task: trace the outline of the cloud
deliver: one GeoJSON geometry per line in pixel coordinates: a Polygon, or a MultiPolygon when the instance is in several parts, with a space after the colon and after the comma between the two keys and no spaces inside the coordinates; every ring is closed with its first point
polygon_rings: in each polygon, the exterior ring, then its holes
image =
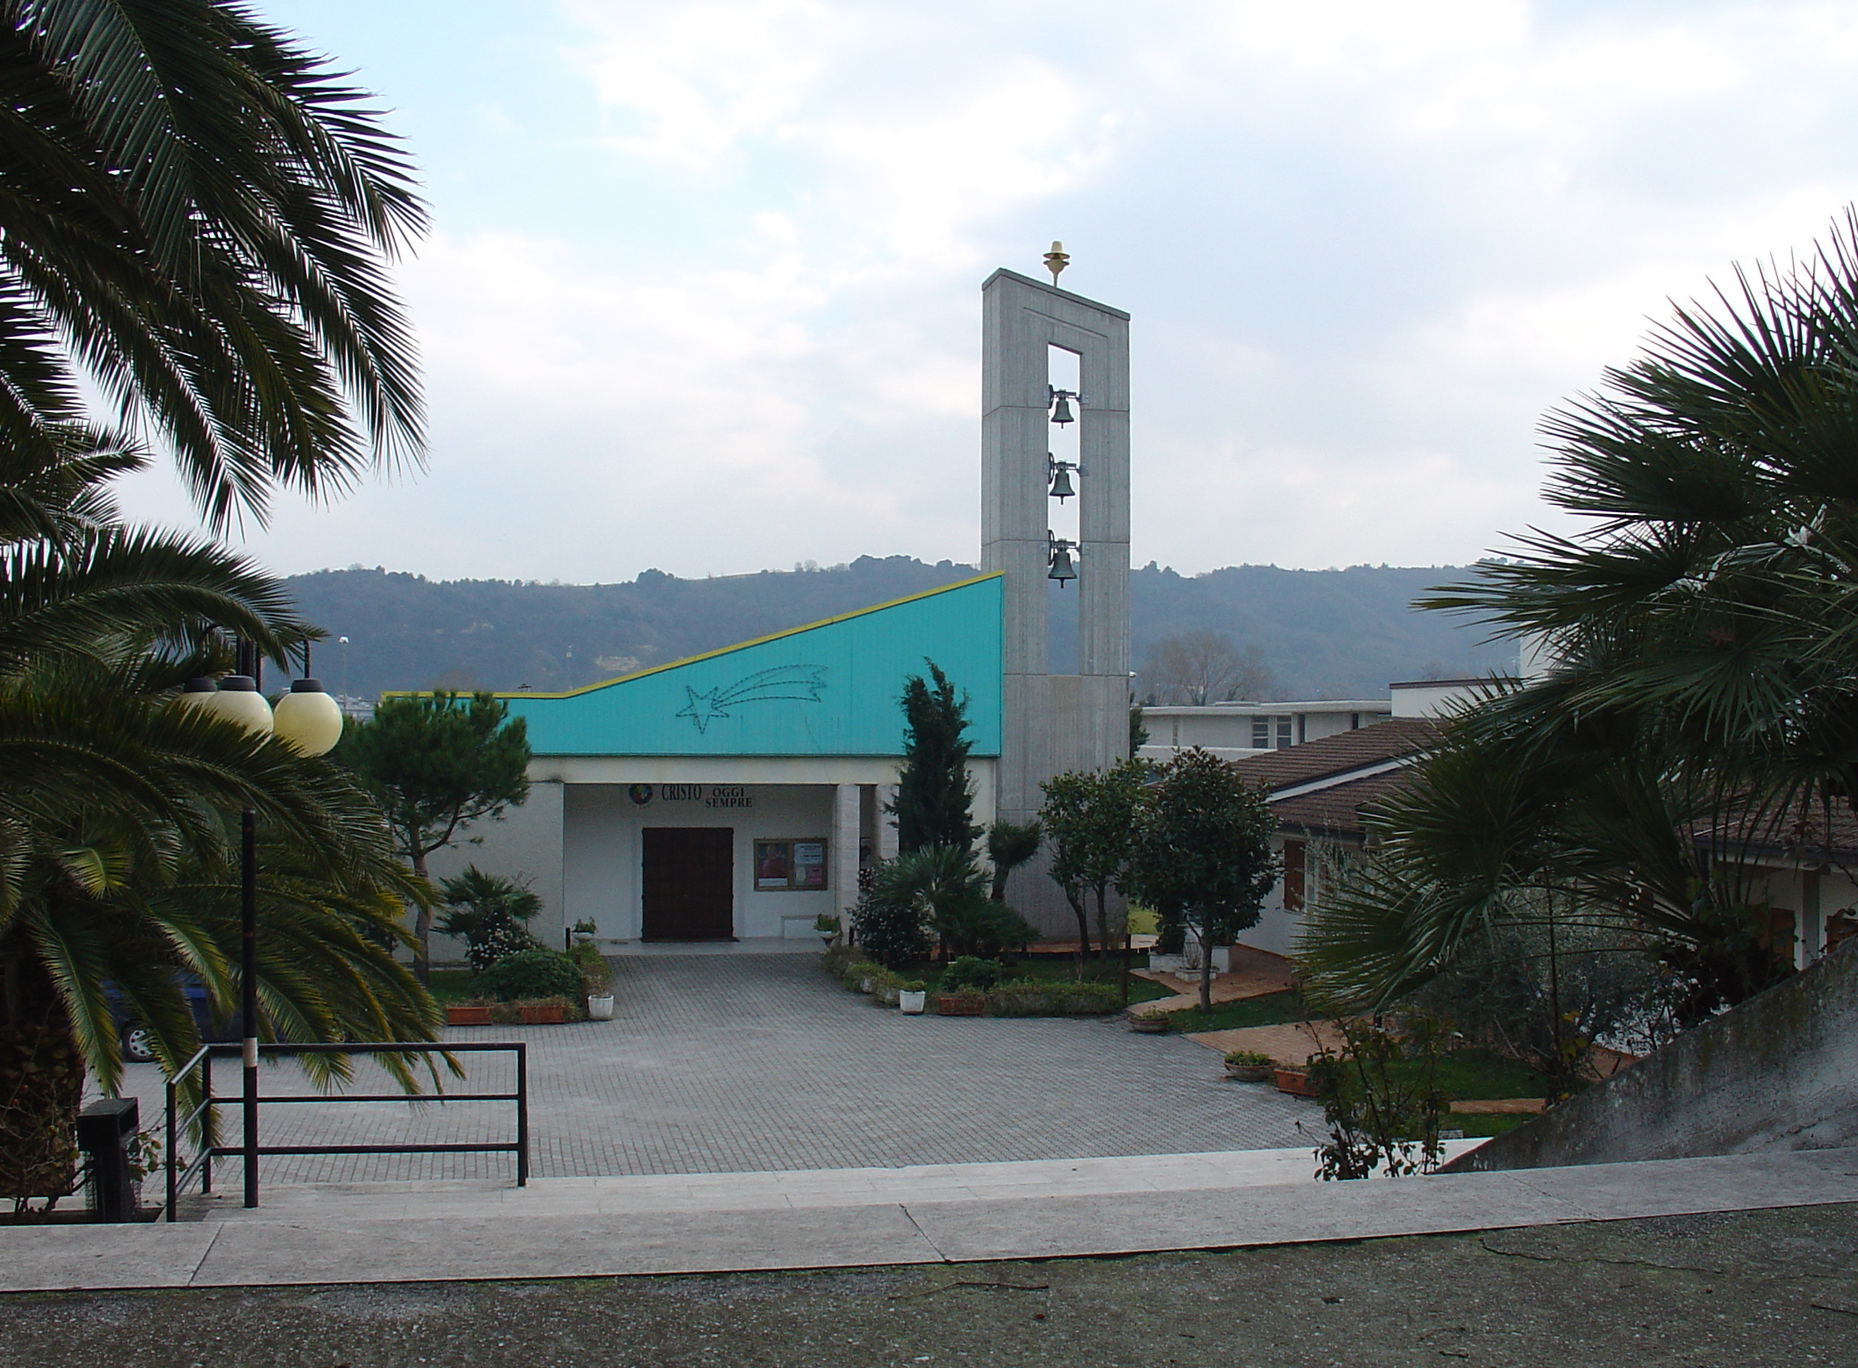
{"type": "Polygon", "coordinates": [[[1633,6],[1484,0],[1050,6],[1015,0],[567,0],[534,18],[556,60],[550,93],[437,89],[422,126],[456,128],[442,161],[548,153],[565,169],[538,179],[484,160],[472,177],[434,184],[439,234],[402,273],[426,350],[434,416],[431,473],[415,485],[364,491],[333,511],[286,508],[257,549],[286,569],[377,560],[434,573],[612,580],[647,565],[698,574],[898,552],[965,559],[976,554],[979,281],[997,264],[1035,271],[1045,243],[1062,237],[1075,255],[1065,284],[1134,312],[1136,555],[1190,570],[1261,558],[1292,565],[1465,560],[1544,514],[1535,430],[1542,411],[1628,358],[1669,297],[1693,297],[1734,262],[1804,247],[1857,191],[1858,19],[1839,5],[1696,3],[1633,6]]]}

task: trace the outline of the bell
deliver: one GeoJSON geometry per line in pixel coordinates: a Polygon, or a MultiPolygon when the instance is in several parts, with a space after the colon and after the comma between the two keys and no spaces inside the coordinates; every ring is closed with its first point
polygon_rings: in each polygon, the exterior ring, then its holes
{"type": "Polygon", "coordinates": [[[1065,391],[1056,391],[1056,405],[1050,421],[1061,426],[1076,421],[1069,403],[1070,396],[1065,391]]]}
{"type": "Polygon", "coordinates": [[[1070,463],[1051,460],[1050,496],[1062,502],[1076,493],[1070,477],[1070,463]]]}
{"type": "Polygon", "coordinates": [[[1048,579],[1059,582],[1062,589],[1064,583],[1077,578],[1070,549],[1067,544],[1061,543],[1056,546],[1052,554],[1048,579]]]}

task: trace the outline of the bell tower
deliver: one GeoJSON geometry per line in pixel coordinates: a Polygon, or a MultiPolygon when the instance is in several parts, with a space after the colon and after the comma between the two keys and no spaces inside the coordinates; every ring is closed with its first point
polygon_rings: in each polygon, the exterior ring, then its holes
{"type": "MultiPolygon", "coordinates": [[[[987,278],[983,288],[982,569],[1004,572],[1002,749],[997,780],[997,814],[1004,820],[1027,822],[1042,806],[1041,781],[1069,769],[1099,770],[1128,755],[1129,525],[1128,313],[1002,268],[987,278]],[[1076,672],[1053,672],[1048,656],[1050,587],[1074,564],[1078,622],[1076,672]],[[1079,502],[1075,557],[1068,538],[1054,544],[1051,513],[1054,479],[1064,489],[1074,484],[1079,502]],[[1052,425],[1068,411],[1079,427],[1076,472],[1052,467],[1052,425]],[[1076,395],[1053,393],[1051,351],[1055,348],[1078,357],[1076,395]]],[[[1043,930],[1063,933],[1072,915],[1040,863],[1015,879],[1013,903],[1043,930]]]]}

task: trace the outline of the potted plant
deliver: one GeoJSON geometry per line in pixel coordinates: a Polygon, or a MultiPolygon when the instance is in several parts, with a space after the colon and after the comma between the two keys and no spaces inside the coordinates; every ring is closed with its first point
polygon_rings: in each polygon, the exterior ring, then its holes
{"type": "Polygon", "coordinates": [[[583,919],[573,924],[571,931],[574,943],[578,945],[591,943],[597,930],[597,924],[592,919],[583,919]]]}
{"type": "Polygon", "coordinates": [[[566,1020],[569,1003],[565,998],[552,997],[514,1001],[513,1005],[516,1010],[518,1022],[525,1025],[540,1024],[561,1024],[566,1020]]]}
{"type": "Polygon", "coordinates": [[[915,1015],[923,1014],[926,1003],[926,984],[921,979],[902,979],[897,982],[899,1010],[904,1014],[915,1015]]]}
{"type": "Polygon", "coordinates": [[[1130,1014],[1130,1029],[1138,1033],[1156,1034],[1165,1033],[1171,1029],[1172,1023],[1167,1013],[1152,1009],[1130,1014]]]}
{"type": "Polygon", "coordinates": [[[1256,1083],[1268,1081],[1272,1078],[1274,1062],[1270,1055],[1255,1050],[1236,1050],[1224,1054],[1224,1064],[1227,1077],[1235,1081],[1256,1083]]]}
{"type": "Polygon", "coordinates": [[[986,1006],[986,993],[1000,981],[1001,966],[996,962],[973,956],[961,956],[951,961],[943,973],[938,987],[937,1010],[939,1015],[982,1015],[986,1006]]]}
{"type": "Polygon", "coordinates": [[[837,940],[841,927],[840,919],[836,915],[826,914],[820,914],[815,920],[815,930],[821,937],[824,944],[829,947],[837,940]]]}
{"type": "Polygon", "coordinates": [[[570,956],[578,969],[581,977],[581,991],[579,996],[585,1001],[588,1020],[605,1021],[613,1019],[614,997],[611,991],[612,970],[605,957],[600,954],[597,947],[589,941],[576,944],[570,956]]]}
{"type": "Polygon", "coordinates": [[[481,1002],[446,1003],[446,1018],[448,1026],[480,1026],[493,1024],[490,1004],[481,1002]]]}
{"type": "Polygon", "coordinates": [[[1278,1090],[1289,1095],[1308,1098],[1316,1098],[1319,1094],[1306,1069],[1275,1067],[1273,1071],[1273,1080],[1278,1090]]]}
{"type": "Polygon", "coordinates": [[[899,985],[901,981],[897,976],[886,970],[881,970],[872,977],[872,994],[877,1002],[885,1006],[897,1006],[899,997],[899,985]]]}

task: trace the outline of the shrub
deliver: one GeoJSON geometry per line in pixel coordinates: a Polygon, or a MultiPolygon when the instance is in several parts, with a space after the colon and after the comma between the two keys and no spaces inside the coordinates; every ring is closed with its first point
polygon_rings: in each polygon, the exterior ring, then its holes
{"type": "Polygon", "coordinates": [[[940,979],[939,990],[951,994],[966,992],[985,992],[999,984],[1002,968],[997,962],[972,956],[961,956],[950,962],[940,979]]]}
{"type": "Polygon", "coordinates": [[[849,944],[836,944],[826,949],[822,956],[822,964],[828,974],[836,978],[842,978],[846,966],[855,961],[865,958],[861,949],[849,944]]]}
{"type": "Polygon", "coordinates": [[[536,946],[509,956],[494,963],[480,973],[473,982],[474,992],[502,1001],[558,997],[576,999],[581,992],[582,976],[580,967],[567,954],[536,946]]]}
{"type": "Polygon", "coordinates": [[[1406,1019],[1402,1036],[1367,1021],[1338,1021],[1345,1043],[1339,1052],[1326,1048],[1309,1062],[1309,1078],[1323,1104],[1331,1136],[1316,1149],[1317,1176],[1325,1180],[1367,1178],[1381,1168],[1390,1176],[1430,1173],[1441,1160],[1440,1125],[1449,1103],[1436,1078],[1444,1035],[1442,1022],[1415,1012],[1406,1019]]]}
{"type": "Polygon", "coordinates": [[[888,897],[884,890],[874,888],[863,892],[852,913],[853,931],[860,951],[887,966],[899,968],[927,956],[930,944],[921,909],[916,903],[888,897]]]}
{"type": "Polygon", "coordinates": [[[524,925],[543,907],[540,897],[519,882],[505,877],[487,874],[471,864],[461,875],[441,881],[440,890],[448,909],[434,925],[440,933],[466,939],[468,961],[481,972],[500,960],[539,945],[524,925]]]}
{"type": "Polygon", "coordinates": [[[958,956],[992,959],[1004,953],[1022,951],[1038,937],[1035,929],[1010,907],[986,898],[976,889],[950,899],[938,909],[933,921],[934,927],[958,956]]]}
{"type": "Polygon", "coordinates": [[[593,943],[582,943],[574,946],[569,954],[579,971],[582,979],[582,991],[584,996],[602,996],[610,991],[612,980],[611,966],[593,943]]]}
{"type": "Polygon", "coordinates": [[[1121,1005],[1120,991],[1115,985],[1083,982],[1045,982],[1029,980],[1003,983],[992,989],[987,996],[989,1013],[999,1016],[1048,1016],[1101,1015],[1118,1011],[1121,1005]]]}

